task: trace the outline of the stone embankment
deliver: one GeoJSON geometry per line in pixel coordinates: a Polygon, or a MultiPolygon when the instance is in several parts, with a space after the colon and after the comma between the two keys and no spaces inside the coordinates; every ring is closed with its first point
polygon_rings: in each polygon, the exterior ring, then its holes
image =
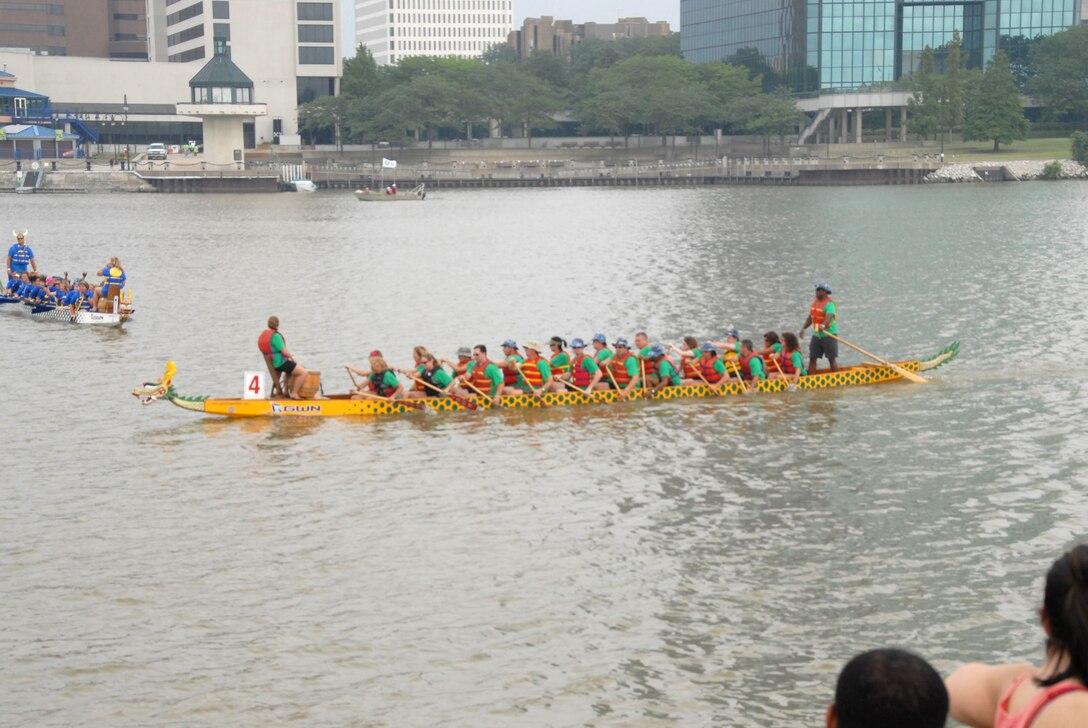
{"type": "MultiPolygon", "coordinates": [[[[68,171],[46,172],[40,192],[77,192],[94,193],[117,192],[155,192],[155,187],[132,172],[110,171],[68,171]]],[[[14,192],[20,181],[16,172],[0,172],[0,192],[14,192]]]]}
{"type": "Polygon", "coordinates": [[[987,181],[976,170],[992,170],[1002,173],[1005,179],[1026,181],[1042,178],[1045,166],[1054,161],[1060,162],[1063,168],[1058,178],[1067,179],[1088,178],[1088,169],[1073,160],[1030,160],[1012,161],[1003,163],[995,162],[962,163],[948,164],[927,175],[923,180],[928,183],[977,182],[987,181]]]}

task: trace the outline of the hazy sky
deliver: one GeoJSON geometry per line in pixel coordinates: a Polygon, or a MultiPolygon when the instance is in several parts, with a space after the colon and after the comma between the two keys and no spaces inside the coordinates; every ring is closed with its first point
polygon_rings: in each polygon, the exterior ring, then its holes
{"type": "MultiPolygon", "coordinates": [[[[561,19],[568,19],[578,23],[590,21],[603,22],[613,22],[620,17],[646,17],[649,21],[667,20],[674,31],[679,31],[679,0],[515,0],[515,25],[519,26],[526,17],[537,17],[548,15],[561,19]]],[[[344,54],[354,56],[354,0],[341,0],[344,34],[344,54]]]]}

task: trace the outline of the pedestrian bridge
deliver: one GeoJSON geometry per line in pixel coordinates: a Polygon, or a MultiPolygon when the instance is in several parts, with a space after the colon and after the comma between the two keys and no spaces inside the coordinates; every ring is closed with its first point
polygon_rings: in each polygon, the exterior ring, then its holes
{"type": "Polygon", "coordinates": [[[905,140],[905,130],[908,102],[912,95],[909,91],[848,92],[822,94],[815,97],[799,99],[796,104],[803,112],[813,115],[809,123],[800,133],[798,143],[861,143],[863,139],[863,112],[884,109],[884,141],[905,140]],[[893,126],[893,115],[897,110],[899,115],[898,126],[893,126]],[[893,137],[893,128],[898,133],[893,137]]]}

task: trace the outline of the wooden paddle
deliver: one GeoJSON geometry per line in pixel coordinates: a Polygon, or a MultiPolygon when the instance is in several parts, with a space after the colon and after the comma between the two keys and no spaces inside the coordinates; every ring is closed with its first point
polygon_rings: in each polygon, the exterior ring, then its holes
{"type": "Polygon", "coordinates": [[[471,410],[475,410],[479,407],[477,403],[446,391],[429,383],[424,380],[408,375],[409,379],[430,389],[440,394],[449,398],[456,403],[471,410]]]}
{"type": "Polygon", "coordinates": [[[910,381],[917,383],[929,383],[928,380],[904,368],[880,358],[829,332],[825,331],[821,332],[851,348],[865,356],[891,369],[910,381]]]}
{"type": "Polygon", "coordinates": [[[612,368],[610,363],[606,363],[605,367],[605,371],[617,393],[617,401],[624,399],[622,392],[623,391],[618,384],[612,372],[612,368]]]}
{"type": "Polygon", "coordinates": [[[486,394],[474,385],[468,380],[466,379],[461,381],[468,387],[484,398],[489,408],[494,408],[492,397],[486,394]]]}
{"type": "Polygon", "coordinates": [[[578,387],[569,381],[560,379],[559,382],[569,387],[573,390],[589,398],[594,396],[586,390],[578,387]]]}
{"type": "Polygon", "coordinates": [[[772,363],[779,374],[785,381],[789,382],[787,385],[787,391],[794,391],[797,385],[789,380],[784,373],[780,366],[776,357],[772,355],[771,358],[772,363]]]}
{"type": "Polygon", "coordinates": [[[394,404],[403,404],[408,407],[421,410],[433,414],[434,410],[424,404],[405,400],[397,400],[393,398],[388,398],[363,391],[360,389],[350,368],[346,368],[352,381],[355,386],[355,390],[353,393],[370,399],[388,402],[394,404]]]}
{"type": "Polygon", "coordinates": [[[695,369],[696,373],[698,376],[709,389],[718,396],[721,396],[723,388],[720,385],[717,390],[709,382],[703,375],[700,369],[695,369]]]}
{"type": "Polygon", "coordinates": [[[748,393],[748,388],[745,383],[738,363],[734,361],[728,360],[726,365],[732,365],[730,368],[737,376],[741,386],[742,391],[746,394],[748,393]]]}
{"type": "MultiPolygon", "coordinates": [[[[645,401],[649,388],[649,385],[646,378],[645,360],[639,357],[641,370],[642,388],[642,397],[645,401]]],[[[650,396],[656,398],[655,395],[651,392],[650,396]]]]}

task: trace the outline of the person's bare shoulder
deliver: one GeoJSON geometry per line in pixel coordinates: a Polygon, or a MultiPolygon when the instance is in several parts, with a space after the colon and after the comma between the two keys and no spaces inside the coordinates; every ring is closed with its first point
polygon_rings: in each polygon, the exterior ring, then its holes
{"type": "Polygon", "coordinates": [[[1033,728],[1088,728],[1088,690],[1080,690],[1063,695],[1055,699],[1041,711],[1033,724],[1033,728]]]}

